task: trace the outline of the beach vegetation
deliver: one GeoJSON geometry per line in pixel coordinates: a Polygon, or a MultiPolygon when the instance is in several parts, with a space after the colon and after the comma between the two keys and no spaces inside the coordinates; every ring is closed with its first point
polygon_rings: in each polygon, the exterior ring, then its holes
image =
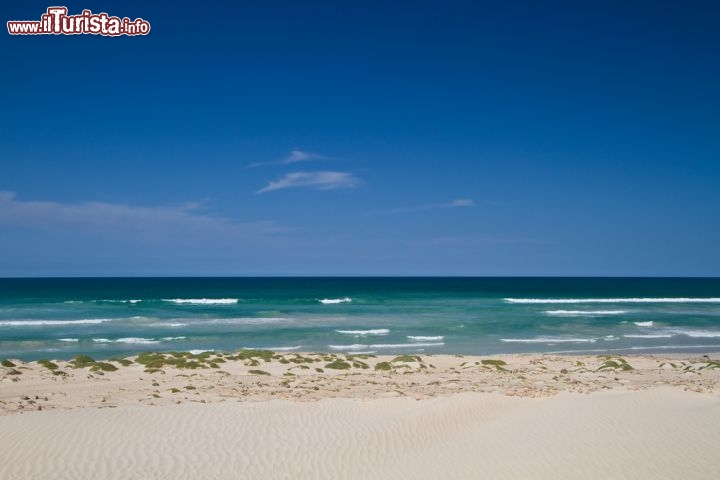
{"type": "Polygon", "coordinates": [[[249,370],[248,373],[254,375],[265,375],[269,376],[272,375],[268,372],[262,370],[254,369],[253,370],[249,370]]]}
{"type": "Polygon", "coordinates": [[[422,362],[422,358],[420,356],[412,355],[400,355],[395,357],[392,361],[393,363],[396,362],[412,363],[415,362],[422,362]]]}
{"type": "Polygon", "coordinates": [[[325,365],[325,368],[329,369],[342,370],[346,370],[351,368],[351,364],[347,362],[339,359],[337,359],[325,365]]]}
{"type": "Polygon", "coordinates": [[[84,368],[93,366],[95,364],[95,360],[91,357],[86,355],[78,355],[68,362],[75,368],[84,368]]]}
{"type": "Polygon", "coordinates": [[[596,371],[600,371],[612,369],[613,370],[617,370],[628,371],[633,370],[633,367],[626,362],[625,358],[617,357],[613,360],[612,357],[604,357],[606,359],[596,371]]]}
{"type": "Polygon", "coordinates": [[[5,367],[11,368],[16,366],[16,364],[11,361],[7,359],[3,360],[2,360],[1,364],[4,368],[5,367]]]}
{"type": "Polygon", "coordinates": [[[281,358],[275,355],[272,351],[268,350],[252,349],[240,350],[236,355],[238,359],[246,360],[247,359],[259,358],[267,362],[271,362],[273,358],[281,358]]]}
{"type": "Polygon", "coordinates": [[[22,373],[22,372],[16,369],[12,368],[10,370],[6,372],[8,376],[9,375],[21,375],[22,373]]]}
{"type": "Polygon", "coordinates": [[[121,358],[115,357],[110,359],[107,361],[118,363],[123,366],[128,366],[134,363],[134,362],[126,358],[121,358]]]}
{"type": "Polygon", "coordinates": [[[321,368],[315,368],[315,371],[319,373],[324,373],[324,370],[321,368]]]}
{"type": "Polygon", "coordinates": [[[480,361],[482,365],[490,365],[498,367],[499,366],[505,366],[508,364],[504,361],[499,359],[484,359],[480,361]]]}
{"type": "Polygon", "coordinates": [[[169,390],[172,393],[178,393],[181,391],[177,388],[174,387],[169,390]]]}
{"type": "Polygon", "coordinates": [[[188,385],[184,387],[186,390],[196,390],[196,387],[192,385],[188,385]]]}
{"type": "Polygon", "coordinates": [[[37,363],[41,365],[50,370],[56,370],[60,367],[57,364],[47,359],[41,359],[36,362],[37,363]]]}
{"type": "Polygon", "coordinates": [[[90,370],[94,372],[97,371],[110,372],[118,370],[118,368],[114,365],[110,363],[106,362],[94,362],[94,363],[90,368],[90,370]]]}
{"type": "Polygon", "coordinates": [[[375,365],[375,370],[378,371],[390,371],[394,368],[393,367],[390,362],[380,362],[375,365]]]}

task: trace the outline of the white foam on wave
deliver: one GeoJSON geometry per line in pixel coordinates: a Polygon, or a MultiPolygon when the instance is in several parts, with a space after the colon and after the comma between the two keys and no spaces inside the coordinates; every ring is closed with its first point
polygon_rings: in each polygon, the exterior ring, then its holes
{"type": "Polygon", "coordinates": [[[389,329],[369,329],[367,330],[336,330],[337,334],[338,333],[355,336],[377,336],[386,335],[390,333],[389,329]]]}
{"type": "Polygon", "coordinates": [[[443,346],[446,344],[443,342],[431,342],[423,343],[416,342],[408,344],[372,344],[368,347],[375,349],[392,348],[407,348],[428,347],[443,346]]]}
{"type": "Polygon", "coordinates": [[[407,338],[411,341],[415,342],[420,341],[440,341],[444,339],[444,336],[438,335],[440,336],[407,336],[407,338]]]}
{"type": "Polygon", "coordinates": [[[302,348],[302,345],[298,345],[296,346],[290,346],[270,347],[264,347],[260,348],[263,350],[278,351],[291,351],[298,350],[302,348]]]}
{"type": "Polygon", "coordinates": [[[694,338],[720,338],[720,330],[709,330],[680,328],[666,328],[653,333],[643,334],[628,334],[622,335],[627,338],[645,339],[670,338],[679,335],[694,338]]]}
{"type": "Polygon", "coordinates": [[[161,341],[152,339],[137,337],[126,337],[115,340],[116,343],[135,344],[157,344],[161,341]]]}
{"type": "Polygon", "coordinates": [[[177,298],[175,299],[162,299],[163,301],[177,304],[198,305],[222,305],[237,304],[240,299],[234,298],[229,298],[211,299],[205,298],[187,299],[177,298]]]}
{"type": "Polygon", "coordinates": [[[653,321],[643,321],[639,322],[633,322],[636,326],[643,327],[651,327],[655,324],[654,323],[653,321]]]}
{"type": "Polygon", "coordinates": [[[212,349],[191,349],[193,350],[189,350],[189,353],[193,355],[198,355],[207,352],[214,352],[214,350],[212,349]]]}
{"type": "Polygon", "coordinates": [[[569,310],[549,310],[544,312],[546,315],[553,316],[569,317],[586,316],[599,316],[618,315],[625,314],[628,312],[624,310],[603,310],[591,311],[569,310]]]}
{"type": "Polygon", "coordinates": [[[0,321],[0,326],[47,326],[70,325],[93,324],[98,324],[112,321],[112,319],[104,319],[92,319],[70,320],[24,320],[0,321]]]}
{"type": "Polygon", "coordinates": [[[77,338],[61,338],[57,340],[61,342],[79,342],[79,339],[77,338]]]}
{"type": "Polygon", "coordinates": [[[352,344],[350,345],[328,345],[329,348],[335,350],[361,350],[370,348],[370,346],[369,345],[357,344],[352,344]]]}
{"type": "Polygon", "coordinates": [[[720,297],[700,298],[676,297],[678,298],[645,298],[639,297],[637,298],[579,298],[557,299],[525,298],[505,298],[504,302],[514,304],[568,304],[591,303],[720,303],[720,297]]]}
{"type": "Polygon", "coordinates": [[[569,337],[560,337],[540,336],[542,337],[526,338],[501,338],[500,341],[508,343],[553,343],[595,343],[597,339],[591,338],[569,337]]]}
{"type": "Polygon", "coordinates": [[[125,337],[114,340],[109,339],[105,338],[92,338],[92,341],[96,343],[113,343],[136,344],[157,344],[161,341],[152,339],[137,337],[125,337]]]}
{"type": "Polygon", "coordinates": [[[320,303],[325,304],[333,304],[348,303],[353,301],[350,297],[343,297],[345,298],[330,299],[326,299],[328,298],[318,300],[320,303]]]}
{"type": "Polygon", "coordinates": [[[674,336],[673,334],[663,333],[657,333],[655,334],[628,334],[622,335],[626,338],[639,339],[653,339],[666,338],[670,338],[674,336]]]}
{"type": "Polygon", "coordinates": [[[660,346],[633,346],[621,348],[607,349],[594,349],[572,350],[562,350],[545,352],[548,354],[566,354],[606,352],[621,352],[630,350],[633,351],[638,351],[667,350],[679,350],[703,348],[716,348],[718,345],[664,345],[660,346]]]}
{"type": "Polygon", "coordinates": [[[162,337],[162,340],[164,341],[183,340],[187,338],[184,336],[178,336],[174,337],[162,337]]]}
{"type": "Polygon", "coordinates": [[[104,303],[123,303],[136,304],[142,301],[143,300],[137,299],[123,299],[119,300],[113,299],[104,299],[100,300],[96,300],[93,302],[104,303]]]}
{"type": "Polygon", "coordinates": [[[333,345],[328,345],[329,348],[335,350],[361,350],[384,349],[413,348],[442,346],[446,344],[442,342],[434,342],[420,343],[414,342],[416,343],[390,344],[369,344],[333,345]]]}
{"type": "Polygon", "coordinates": [[[692,329],[676,328],[668,329],[667,331],[674,334],[688,336],[694,338],[720,338],[720,330],[704,330],[692,329]]]}
{"type": "Polygon", "coordinates": [[[291,319],[276,317],[272,318],[268,317],[264,318],[246,317],[239,317],[237,318],[221,318],[207,319],[203,318],[189,319],[176,319],[176,321],[170,322],[156,322],[148,325],[152,327],[183,327],[193,325],[201,326],[204,325],[256,325],[280,323],[293,321],[291,319]]]}

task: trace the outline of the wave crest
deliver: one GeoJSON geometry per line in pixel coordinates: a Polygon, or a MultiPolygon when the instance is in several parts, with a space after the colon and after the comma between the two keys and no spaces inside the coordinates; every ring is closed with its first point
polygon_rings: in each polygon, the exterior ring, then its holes
{"type": "Polygon", "coordinates": [[[645,298],[639,297],[637,298],[578,298],[556,299],[530,298],[504,298],[505,303],[518,304],[569,304],[592,303],[720,303],[720,297],[700,298],[676,297],[678,298],[645,298]]]}

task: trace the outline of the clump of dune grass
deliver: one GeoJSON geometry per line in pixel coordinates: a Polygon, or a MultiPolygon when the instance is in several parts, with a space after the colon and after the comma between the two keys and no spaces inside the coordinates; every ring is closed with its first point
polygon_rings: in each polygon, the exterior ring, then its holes
{"type": "Polygon", "coordinates": [[[94,363],[90,368],[91,371],[95,372],[97,371],[110,372],[118,370],[118,368],[114,365],[110,363],[106,362],[94,362],[94,363]]]}
{"type": "Polygon", "coordinates": [[[375,370],[380,371],[390,371],[394,368],[393,367],[390,362],[380,362],[375,365],[375,370]]]}
{"type": "Polygon", "coordinates": [[[271,362],[273,358],[280,358],[279,356],[275,355],[275,353],[269,350],[251,349],[245,349],[247,350],[242,350],[236,353],[236,357],[242,360],[259,358],[266,362],[271,362]]]}
{"type": "Polygon", "coordinates": [[[416,355],[400,355],[395,357],[392,361],[393,362],[402,362],[406,363],[421,362],[423,361],[421,357],[416,355]]]}
{"type": "Polygon", "coordinates": [[[267,375],[267,376],[271,375],[270,373],[262,370],[255,369],[247,371],[249,374],[258,375],[267,375]]]}
{"type": "Polygon", "coordinates": [[[351,368],[350,362],[349,364],[348,362],[338,359],[335,360],[325,365],[325,368],[329,369],[342,370],[346,370],[351,368]]]}
{"type": "Polygon", "coordinates": [[[11,368],[16,366],[16,364],[9,360],[8,359],[4,359],[0,364],[4,367],[11,368]]]}
{"type": "Polygon", "coordinates": [[[121,358],[115,357],[110,359],[107,361],[118,363],[123,366],[128,366],[134,363],[134,362],[126,358],[121,358]]]}
{"type": "Polygon", "coordinates": [[[68,362],[70,364],[75,368],[81,368],[92,367],[96,363],[94,359],[87,355],[78,355],[68,362]]]}
{"type": "Polygon", "coordinates": [[[497,359],[483,359],[482,361],[481,359],[481,364],[488,367],[490,366],[494,366],[498,371],[507,371],[504,367],[508,364],[505,361],[497,359]]]}
{"type": "Polygon", "coordinates": [[[352,363],[353,368],[368,369],[369,367],[370,366],[366,363],[358,360],[354,360],[352,363]]]}
{"type": "Polygon", "coordinates": [[[595,371],[601,371],[610,369],[615,370],[630,371],[634,369],[624,358],[616,357],[613,361],[612,357],[603,357],[607,360],[595,371]]]}
{"type": "Polygon", "coordinates": [[[180,393],[178,392],[182,391],[177,388],[174,387],[169,390],[172,393],[180,393]]]}
{"type": "Polygon", "coordinates": [[[188,385],[184,387],[186,390],[196,390],[196,387],[191,385],[188,385]]]}
{"type": "Polygon", "coordinates": [[[57,364],[47,359],[41,359],[36,362],[37,363],[52,371],[56,370],[60,367],[57,364]]]}

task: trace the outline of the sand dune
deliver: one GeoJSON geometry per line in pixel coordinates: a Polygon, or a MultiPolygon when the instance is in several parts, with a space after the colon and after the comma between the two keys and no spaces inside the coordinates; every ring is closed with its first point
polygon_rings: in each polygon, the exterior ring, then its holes
{"type": "Polygon", "coordinates": [[[252,403],[194,404],[24,413],[0,418],[0,479],[92,479],[305,478],[309,479],[486,478],[500,479],[553,478],[594,478],[703,479],[720,478],[717,448],[720,443],[720,399],[713,395],[662,388],[635,392],[606,391],[587,395],[566,393],[544,398],[520,398],[494,394],[468,393],[419,401],[403,398],[365,400],[333,399],[304,403],[276,400],[252,403]]]}

